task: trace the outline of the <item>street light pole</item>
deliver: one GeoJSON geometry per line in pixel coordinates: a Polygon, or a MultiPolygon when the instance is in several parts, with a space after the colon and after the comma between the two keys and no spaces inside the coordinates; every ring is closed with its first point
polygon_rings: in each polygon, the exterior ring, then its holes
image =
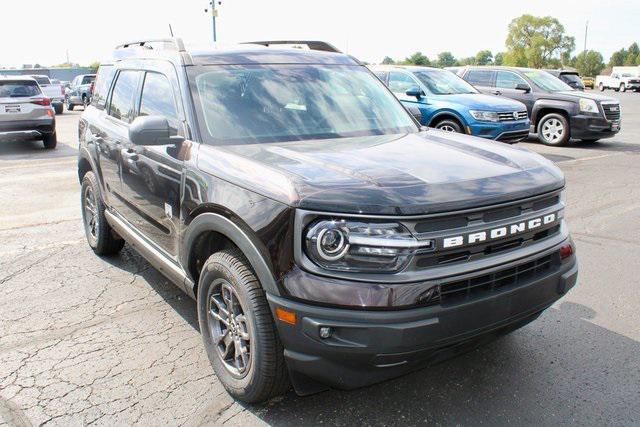
{"type": "Polygon", "coordinates": [[[584,50],[582,51],[586,52],[587,48],[587,37],[589,21],[587,19],[585,27],[584,45],[584,50]]]}
{"type": "Polygon", "coordinates": [[[212,22],[212,26],[213,42],[216,42],[217,40],[216,27],[216,23],[217,11],[215,7],[215,4],[216,0],[212,0],[210,3],[211,7],[212,22]]]}

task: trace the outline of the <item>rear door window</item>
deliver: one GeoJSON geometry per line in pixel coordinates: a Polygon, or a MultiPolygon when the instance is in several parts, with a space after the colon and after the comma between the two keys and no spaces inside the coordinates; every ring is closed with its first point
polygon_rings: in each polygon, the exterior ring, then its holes
{"type": "Polygon", "coordinates": [[[96,107],[102,109],[105,107],[108,94],[115,72],[115,67],[112,65],[103,65],[99,68],[92,97],[92,104],[96,107]]]}
{"type": "Polygon", "coordinates": [[[177,133],[180,121],[175,101],[171,84],[166,76],[153,72],[147,72],[145,76],[142,92],[139,111],[139,116],[150,116],[152,115],[165,117],[168,121],[173,133],[177,133]]]}
{"type": "Polygon", "coordinates": [[[48,77],[44,76],[33,76],[33,77],[39,85],[49,85],[50,83],[50,81],[48,77]]]}
{"type": "Polygon", "coordinates": [[[496,76],[496,82],[495,86],[498,88],[515,89],[518,84],[523,84],[529,86],[523,78],[512,72],[508,71],[497,71],[496,76]]]}
{"type": "Polygon", "coordinates": [[[82,80],[81,85],[89,84],[95,81],[96,76],[85,76],[81,78],[83,79],[82,80]]]}
{"type": "Polygon", "coordinates": [[[483,86],[494,87],[494,80],[495,72],[491,70],[472,69],[468,71],[464,77],[464,79],[473,85],[478,86],[483,86]]]}
{"type": "Polygon", "coordinates": [[[140,72],[132,70],[124,70],[119,73],[112,93],[109,111],[109,115],[130,124],[133,117],[134,104],[134,100],[138,86],[140,72]]]}
{"type": "Polygon", "coordinates": [[[10,98],[29,97],[41,95],[41,91],[36,81],[0,81],[0,98],[10,98]]]}

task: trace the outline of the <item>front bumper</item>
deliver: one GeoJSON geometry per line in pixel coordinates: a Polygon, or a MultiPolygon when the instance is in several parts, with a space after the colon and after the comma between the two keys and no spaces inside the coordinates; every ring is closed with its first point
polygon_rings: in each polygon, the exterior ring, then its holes
{"type": "Polygon", "coordinates": [[[511,143],[520,141],[526,138],[529,133],[530,122],[527,118],[526,120],[521,120],[509,122],[473,122],[469,124],[469,129],[472,135],[485,138],[511,143]]]}
{"type": "Polygon", "coordinates": [[[558,262],[557,268],[530,280],[523,280],[514,286],[492,289],[460,301],[400,310],[366,310],[324,307],[269,295],[268,299],[273,313],[279,307],[296,313],[297,323],[293,325],[277,321],[278,332],[283,345],[292,383],[299,394],[308,394],[330,387],[345,389],[361,387],[392,378],[450,357],[527,324],[576,284],[578,270],[576,256],[558,262]],[[331,337],[320,338],[320,328],[330,328],[331,337]]]}
{"type": "Polygon", "coordinates": [[[601,116],[577,115],[570,118],[571,137],[577,139],[599,139],[612,137],[620,131],[621,125],[621,120],[617,120],[611,121],[601,116]]]}
{"type": "Polygon", "coordinates": [[[8,137],[24,135],[41,136],[55,132],[55,119],[51,117],[40,119],[0,122],[0,137],[8,137]]]}

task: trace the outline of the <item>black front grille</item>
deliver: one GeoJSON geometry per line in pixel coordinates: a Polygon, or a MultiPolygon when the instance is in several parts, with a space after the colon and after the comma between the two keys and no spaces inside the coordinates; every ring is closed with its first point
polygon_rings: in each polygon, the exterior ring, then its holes
{"type": "Polygon", "coordinates": [[[512,112],[499,112],[498,115],[499,121],[511,121],[527,119],[528,115],[526,110],[522,110],[524,111],[512,112]]]}
{"type": "MultiPolygon", "coordinates": [[[[456,304],[471,299],[483,296],[491,292],[503,291],[509,289],[525,284],[542,277],[558,269],[560,265],[559,253],[554,253],[531,261],[509,268],[463,280],[446,283],[440,285],[439,294],[440,304],[445,305],[456,304]]],[[[434,298],[429,302],[435,302],[438,300],[434,298]]]]}
{"type": "MultiPolygon", "coordinates": [[[[447,236],[462,235],[471,231],[477,231],[488,230],[497,226],[512,224],[551,212],[562,212],[563,206],[558,192],[501,206],[488,207],[475,210],[428,218],[418,218],[412,221],[403,221],[404,225],[415,235],[420,239],[437,239],[447,236]]],[[[442,266],[475,261],[502,253],[525,248],[544,239],[551,238],[559,233],[561,228],[560,221],[521,233],[507,236],[500,239],[489,240],[470,245],[444,249],[437,244],[435,250],[426,250],[418,252],[407,267],[407,270],[418,271],[442,266]]]]}
{"type": "Polygon", "coordinates": [[[505,142],[509,143],[521,141],[529,136],[529,130],[527,129],[525,130],[509,132],[506,132],[500,135],[495,139],[498,141],[505,142]]]}
{"type": "Polygon", "coordinates": [[[602,106],[603,109],[607,120],[615,121],[620,119],[621,115],[620,109],[620,105],[619,104],[607,103],[603,103],[602,106]]]}

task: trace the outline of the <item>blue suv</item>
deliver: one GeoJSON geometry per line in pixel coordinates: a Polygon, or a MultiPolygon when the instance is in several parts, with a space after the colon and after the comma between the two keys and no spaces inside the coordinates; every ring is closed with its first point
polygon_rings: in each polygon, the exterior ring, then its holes
{"type": "Polygon", "coordinates": [[[482,94],[468,83],[450,71],[435,68],[407,66],[390,66],[388,67],[373,67],[372,71],[381,79],[406,107],[417,107],[422,115],[420,120],[423,125],[447,131],[462,133],[512,143],[528,138],[530,125],[526,106],[520,102],[496,96],[482,94]]]}

